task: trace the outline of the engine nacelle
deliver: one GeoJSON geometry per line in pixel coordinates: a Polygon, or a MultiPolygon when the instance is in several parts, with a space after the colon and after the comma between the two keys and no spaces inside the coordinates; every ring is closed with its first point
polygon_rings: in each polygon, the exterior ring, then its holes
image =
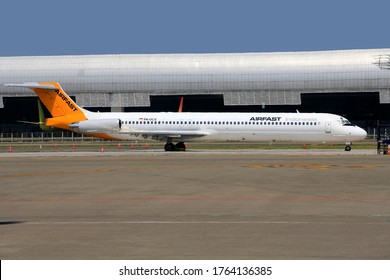
{"type": "Polygon", "coordinates": [[[70,125],[69,125],[74,131],[82,133],[106,133],[119,132],[121,129],[121,120],[119,119],[97,119],[93,120],[87,120],[74,123],[70,125]]]}

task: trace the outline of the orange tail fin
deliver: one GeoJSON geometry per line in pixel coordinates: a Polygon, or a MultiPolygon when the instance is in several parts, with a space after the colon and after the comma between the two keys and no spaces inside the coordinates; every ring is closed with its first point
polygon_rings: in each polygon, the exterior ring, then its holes
{"type": "Polygon", "coordinates": [[[48,118],[46,124],[48,126],[52,126],[67,129],[69,124],[87,119],[83,111],[63,90],[59,83],[55,82],[44,82],[40,83],[9,84],[5,85],[7,86],[26,87],[32,89],[38,96],[41,101],[45,106],[54,118],[48,118]]]}
{"type": "Polygon", "coordinates": [[[39,84],[41,87],[31,87],[45,106],[47,108],[54,118],[69,115],[79,114],[83,112],[81,109],[63,90],[59,83],[55,82],[44,82],[39,84]],[[48,89],[52,87],[54,89],[48,89]],[[48,88],[43,88],[46,86],[48,88]]]}

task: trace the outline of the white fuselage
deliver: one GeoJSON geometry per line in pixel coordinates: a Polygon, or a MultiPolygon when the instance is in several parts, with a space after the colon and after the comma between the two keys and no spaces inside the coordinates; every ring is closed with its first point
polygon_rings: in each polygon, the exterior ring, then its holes
{"type": "Polygon", "coordinates": [[[87,119],[119,119],[121,125],[118,131],[112,130],[106,133],[116,139],[130,140],[150,138],[155,140],[166,141],[168,137],[178,141],[280,141],[311,142],[350,142],[365,139],[366,131],[352,124],[341,116],[323,113],[141,113],[96,113],[86,112],[87,119]]]}

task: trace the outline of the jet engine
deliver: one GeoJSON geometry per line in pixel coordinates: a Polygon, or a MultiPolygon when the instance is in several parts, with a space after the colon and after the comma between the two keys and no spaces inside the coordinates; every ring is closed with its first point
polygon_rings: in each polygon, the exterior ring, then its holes
{"type": "Polygon", "coordinates": [[[119,119],[97,119],[93,120],[86,120],[78,122],[76,122],[68,126],[71,128],[76,132],[85,133],[106,133],[119,132],[121,129],[121,120],[119,119]]]}

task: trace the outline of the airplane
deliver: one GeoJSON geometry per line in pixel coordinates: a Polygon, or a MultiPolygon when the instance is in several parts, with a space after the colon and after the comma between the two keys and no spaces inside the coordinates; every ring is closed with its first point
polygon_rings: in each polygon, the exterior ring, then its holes
{"type": "Polygon", "coordinates": [[[6,86],[30,88],[35,92],[51,114],[52,118],[46,118],[46,125],[96,137],[113,140],[128,140],[151,139],[165,142],[164,151],[181,151],[185,150],[184,142],[200,141],[290,141],[308,143],[320,142],[325,143],[345,143],[345,151],[350,151],[352,142],[365,139],[367,135],[366,131],[352,123],[342,116],[326,113],[198,113],[170,112],[151,113],[137,112],[138,113],[92,112],[78,106],[64,91],[58,82],[32,82],[19,84],[4,84],[6,86]]]}

